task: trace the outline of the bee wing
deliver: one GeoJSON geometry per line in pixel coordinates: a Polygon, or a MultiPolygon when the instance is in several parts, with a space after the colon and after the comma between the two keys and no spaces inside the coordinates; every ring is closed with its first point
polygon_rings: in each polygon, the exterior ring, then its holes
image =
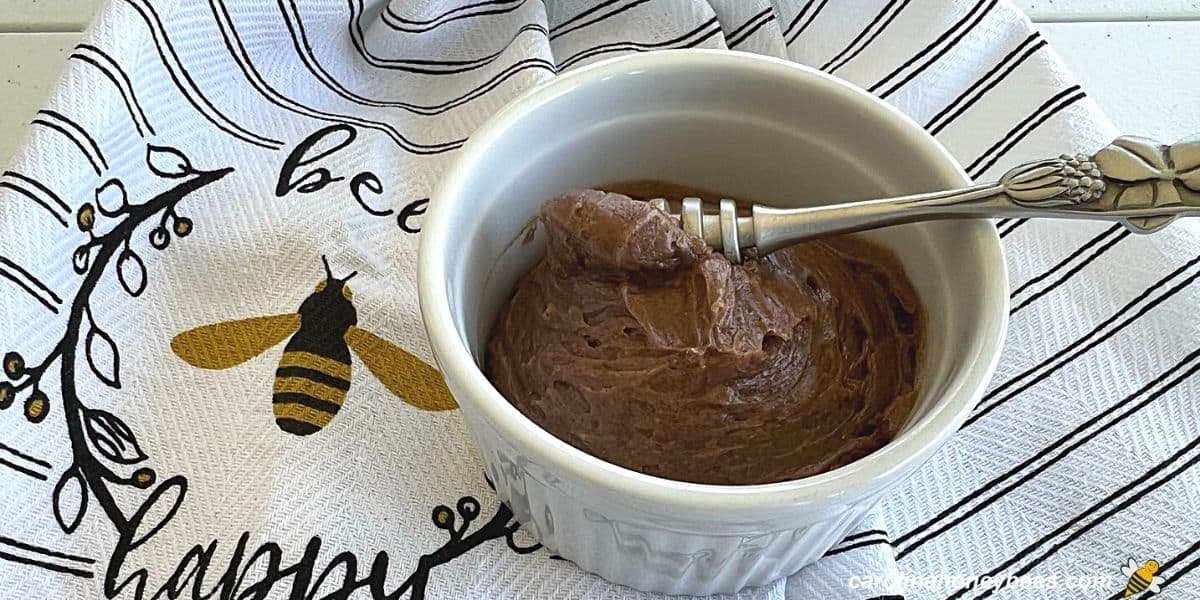
{"type": "Polygon", "coordinates": [[[300,327],[300,316],[294,313],[221,322],[202,326],[181,333],[172,338],[171,347],[175,354],[195,367],[209,369],[226,369],[242,363],[260,354],[293,334],[300,327]]]}
{"type": "Polygon", "coordinates": [[[1136,570],[1137,570],[1138,566],[1135,560],[1131,558],[1128,560],[1128,564],[1121,568],[1121,573],[1127,577],[1131,577],[1136,570]]]}
{"type": "Polygon", "coordinates": [[[1161,592],[1160,586],[1165,583],[1165,579],[1160,576],[1154,576],[1149,586],[1148,585],[1148,590],[1156,594],[1161,592]]]}
{"type": "Polygon", "coordinates": [[[428,411],[439,411],[457,408],[457,404],[446,387],[443,378],[438,371],[406,351],[366,330],[352,326],[345,335],[345,341],[371,372],[389,391],[410,405],[428,411]]]}

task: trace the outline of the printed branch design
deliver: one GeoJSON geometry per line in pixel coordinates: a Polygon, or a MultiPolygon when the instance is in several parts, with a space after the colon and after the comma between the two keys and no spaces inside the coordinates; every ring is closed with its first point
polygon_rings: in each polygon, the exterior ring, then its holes
{"type": "Polygon", "coordinates": [[[118,484],[148,490],[158,478],[153,468],[142,466],[125,475],[118,472],[148,460],[131,429],[117,415],[88,405],[79,395],[76,369],[82,340],[83,356],[94,378],[111,388],[121,388],[120,352],[112,337],[97,322],[91,310],[91,297],[103,275],[115,261],[115,271],[122,288],[132,297],[140,296],[147,287],[147,274],[144,261],[129,243],[141,226],[157,218],[157,223],[149,232],[149,244],[160,251],[169,245],[171,233],[181,238],[192,233],[192,222],[175,211],[178,204],[191,193],[226,177],[234,168],[203,171],[194,169],[186,156],[175,148],[147,145],[146,166],[159,177],[179,182],[143,204],[131,204],[120,179],[110,179],[97,188],[95,202],[84,202],[75,213],[77,227],[89,237],[72,254],[73,269],[84,278],[71,304],[63,335],[46,357],[35,365],[28,365],[23,355],[13,350],[3,354],[3,369],[8,381],[0,382],[0,409],[6,409],[22,396],[25,419],[34,424],[44,421],[54,401],[41,384],[46,371],[57,364],[60,375],[58,395],[70,440],[73,460],[55,484],[52,509],[59,526],[70,535],[82,521],[92,498],[121,532],[130,522],[113,497],[110,486],[118,484]]]}
{"type": "Polygon", "coordinates": [[[424,598],[430,572],[436,567],[446,563],[472,550],[485,542],[495,539],[504,538],[508,547],[517,554],[530,554],[542,548],[541,543],[523,547],[515,541],[514,536],[521,526],[507,505],[500,502],[495,513],[485,524],[468,534],[469,527],[480,515],[480,504],[474,497],[464,496],[457,502],[456,511],[445,505],[436,506],[432,513],[432,520],[435,526],[448,532],[449,538],[440,548],[421,557],[415,570],[390,597],[398,597],[409,591],[411,600],[420,600],[424,598]]]}
{"type": "MultiPolygon", "coordinates": [[[[25,417],[31,424],[41,423],[60,403],[72,450],[72,461],[57,481],[52,496],[52,511],[61,529],[69,535],[79,527],[92,503],[98,504],[118,532],[118,540],[106,572],[104,596],[113,598],[132,585],[134,598],[146,597],[147,572],[139,569],[123,581],[117,581],[127,554],[146,543],[174,517],[186,496],[187,478],[178,474],[161,481],[153,468],[144,465],[149,459],[130,427],[118,415],[90,405],[80,395],[78,366],[82,357],[94,379],[113,389],[122,388],[120,352],[115,340],[97,321],[91,306],[92,296],[105,273],[114,272],[123,291],[136,299],[147,289],[148,277],[145,261],[130,242],[144,229],[151,249],[165,250],[173,238],[185,238],[193,231],[193,221],[177,213],[178,204],[189,195],[233,173],[232,167],[209,171],[195,170],[186,156],[175,148],[147,145],[146,163],[151,173],[178,183],[142,204],[131,204],[123,182],[112,178],[97,186],[94,201],[82,204],[75,212],[75,224],[88,238],[72,252],[71,263],[82,281],[71,302],[63,335],[42,360],[31,365],[19,351],[7,350],[0,360],[5,379],[0,381],[0,411],[21,400],[25,417]],[[127,513],[117,504],[112,486],[127,486],[148,491],[139,507],[127,513]],[[53,367],[59,370],[58,388],[53,394],[43,386],[44,377],[53,367]]],[[[392,592],[373,596],[394,599],[408,594],[413,600],[423,600],[431,571],[490,541],[504,539],[509,550],[525,555],[543,548],[540,544],[521,546],[514,537],[521,526],[507,505],[500,503],[488,521],[471,531],[481,514],[481,503],[472,496],[462,496],[454,508],[440,504],[431,513],[433,525],[449,534],[442,546],[422,556],[409,576],[392,592]]],[[[401,227],[408,232],[407,219],[424,211],[420,200],[399,213],[401,227]]],[[[357,199],[359,186],[377,192],[370,178],[359,177],[351,190],[357,199]]],[[[267,542],[255,553],[278,550],[277,545],[267,542]]],[[[219,584],[240,587],[241,578],[219,584]]],[[[347,578],[346,586],[367,585],[347,578]]],[[[273,586],[274,579],[254,585],[273,586]]],[[[178,572],[163,585],[171,586],[178,572]]],[[[186,556],[179,569],[189,564],[186,556]]]]}

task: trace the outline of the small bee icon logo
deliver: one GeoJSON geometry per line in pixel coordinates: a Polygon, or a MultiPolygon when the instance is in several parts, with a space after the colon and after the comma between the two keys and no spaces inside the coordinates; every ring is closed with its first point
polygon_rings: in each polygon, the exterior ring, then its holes
{"type": "Polygon", "coordinates": [[[340,279],[333,276],[327,260],[322,256],[326,277],[301,304],[297,312],[235,320],[206,325],[177,334],[170,344],[174,353],[194,367],[220,370],[237,366],[259,355],[290,336],[275,373],[272,402],[276,424],[285,432],[303,436],[317,432],[327,425],[339,411],[350,388],[351,374],[351,350],[389,391],[407,403],[423,410],[436,411],[457,408],[439,372],[408,352],[366,330],[357,327],[357,312],[352,302],[353,293],[347,283],[357,272],[340,279]]]}
{"type": "Polygon", "coordinates": [[[1156,575],[1160,567],[1159,563],[1154,560],[1147,560],[1140,568],[1132,557],[1126,566],[1122,567],[1121,572],[1129,579],[1123,595],[1127,598],[1146,591],[1156,594],[1160,593],[1160,585],[1165,581],[1163,577],[1156,575]]]}

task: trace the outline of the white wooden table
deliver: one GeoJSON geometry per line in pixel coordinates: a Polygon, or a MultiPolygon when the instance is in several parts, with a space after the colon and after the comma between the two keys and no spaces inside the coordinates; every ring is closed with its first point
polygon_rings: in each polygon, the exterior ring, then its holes
{"type": "MultiPolygon", "coordinates": [[[[1082,81],[1086,89],[1123,132],[1152,136],[1168,142],[1200,131],[1200,9],[1200,0],[1013,0],[1026,10],[1082,81]]],[[[103,0],[0,0],[0,57],[0,96],[4,104],[0,114],[0,166],[4,166],[23,138],[26,125],[45,98],[80,33],[103,0]]]]}

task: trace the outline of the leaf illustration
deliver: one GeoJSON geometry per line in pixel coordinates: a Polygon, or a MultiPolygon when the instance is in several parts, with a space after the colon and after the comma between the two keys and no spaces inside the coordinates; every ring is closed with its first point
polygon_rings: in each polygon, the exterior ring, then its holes
{"type": "Polygon", "coordinates": [[[147,284],[147,277],[145,265],[139,255],[129,249],[125,249],[119,256],[117,262],[117,272],[119,281],[127,293],[134,297],[141,295],[147,284]]]}
{"type": "Polygon", "coordinates": [[[75,273],[82,274],[87,271],[90,261],[90,249],[86,246],[79,246],[72,254],[72,262],[75,273]]]}
{"type": "Polygon", "coordinates": [[[64,472],[53,490],[52,505],[54,515],[58,523],[64,532],[68,534],[73,533],[81,522],[86,512],[88,501],[88,493],[84,479],[78,467],[64,472]]]}
{"type": "Polygon", "coordinates": [[[148,458],[146,454],[142,451],[132,431],[120,418],[106,411],[88,409],[85,413],[85,423],[89,439],[104,458],[122,464],[135,464],[148,458]]]}
{"type": "Polygon", "coordinates": [[[150,170],[161,177],[172,178],[181,178],[195,172],[188,158],[180,151],[172,147],[165,146],[147,145],[147,152],[146,161],[150,170]]]}
{"type": "Polygon", "coordinates": [[[127,206],[127,193],[123,184],[118,178],[113,178],[108,180],[96,189],[95,196],[96,205],[101,213],[106,216],[113,216],[117,215],[119,211],[127,206]]]}
{"type": "Polygon", "coordinates": [[[89,366],[95,375],[109,387],[120,388],[119,362],[120,364],[119,352],[116,345],[110,336],[93,323],[85,339],[85,355],[89,366]]]}

